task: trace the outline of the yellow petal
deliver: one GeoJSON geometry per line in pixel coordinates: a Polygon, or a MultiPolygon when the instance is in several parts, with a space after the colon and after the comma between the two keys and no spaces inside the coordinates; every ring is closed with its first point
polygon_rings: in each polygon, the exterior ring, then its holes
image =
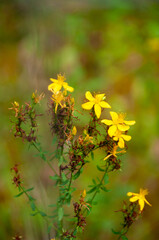
{"type": "Polygon", "coordinates": [[[95,104],[94,108],[96,116],[98,117],[96,118],[100,118],[101,112],[101,108],[99,104],[95,104]]]}
{"type": "Polygon", "coordinates": [[[58,80],[51,78],[49,79],[54,83],[58,83],[58,80]]]}
{"type": "Polygon", "coordinates": [[[109,136],[112,137],[116,131],[117,129],[116,125],[111,125],[113,126],[109,127],[108,132],[109,136]]]}
{"type": "Polygon", "coordinates": [[[114,142],[115,141],[118,141],[118,137],[113,137],[114,142]]]}
{"type": "Polygon", "coordinates": [[[93,100],[94,102],[94,97],[92,95],[88,90],[85,94],[85,96],[88,100],[92,102],[93,100]]]}
{"type": "Polygon", "coordinates": [[[121,148],[124,148],[125,144],[123,139],[120,137],[118,142],[118,146],[121,148]]]}
{"type": "Polygon", "coordinates": [[[125,121],[123,122],[127,125],[133,125],[137,122],[135,121],[125,121]]]}
{"type": "Polygon", "coordinates": [[[66,85],[68,86],[64,87],[67,91],[72,92],[74,91],[74,88],[70,86],[66,85]]]}
{"type": "Polygon", "coordinates": [[[72,130],[72,134],[75,136],[77,132],[77,128],[74,126],[72,130]]]}
{"type": "Polygon", "coordinates": [[[99,102],[99,105],[103,108],[111,108],[111,107],[107,102],[103,101],[99,102]]]}
{"type": "Polygon", "coordinates": [[[131,140],[131,136],[122,134],[121,137],[126,141],[130,141],[131,140]]]}
{"type": "Polygon", "coordinates": [[[153,206],[145,199],[144,199],[146,203],[150,206],[153,206]]]}
{"type": "Polygon", "coordinates": [[[112,112],[111,110],[110,114],[112,118],[113,122],[114,121],[118,119],[118,114],[116,112],[112,112]]]}
{"type": "Polygon", "coordinates": [[[119,124],[117,126],[120,131],[127,131],[130,127],[125,125],[119,124]]]}
{"type": "Polygon", "coordinates": [[[95,98],[99,100],[100,101],[106,98],[105,95],[106,94],[96,94],[95,98]]]}
{"type": "Polygon", "coordinates": [[[87,109],[85,110],[89,110],[93,107],[94,103],[92,102],[88,102],[83,104],[82,103],[82,108],[87,109]]]}
{"type": "Polygon", "coordinates": [[[107,155],[103,160],[105,161],[106,160],[111,156],[113,155],[111,154],[107,155]]]}
{"type": "Polygon", "coordinates": [[[112,120],[103,119],[102,121],[101,119],[101,122],[109,126],[113,124],[112,120]]]}
{"type": "Polygon", "coordinates": [[[134,202],[138,200],[139,200],[139,196],[134,196],[129,199],[130,202],[134,202]]]}
{"type": "Polygon", "coordinates": [[[128,192],[127,195],[128,196],[132,196],[134,194],[132,192],[128,192]]]}
{"type": "Polygon", "coordinates": [[[138,204],[139,202],[140,210],[141,211],[142,211],[144,207],[144,200],[143,199],[139,199],[138,204]]]}
{"type": "Polygon", "coordinates": [[[54,83],[53,83],[48,86],[48,90],[53,91],[56,93],[56,92],[61,91],[59,90],[63,87],[61,85],[54,83]]]}
{"type": "Polygon", "coordinates": [[[82,197],[85,198],[86,196],[86,191],[85,188],[82,194],[82,197]]]}

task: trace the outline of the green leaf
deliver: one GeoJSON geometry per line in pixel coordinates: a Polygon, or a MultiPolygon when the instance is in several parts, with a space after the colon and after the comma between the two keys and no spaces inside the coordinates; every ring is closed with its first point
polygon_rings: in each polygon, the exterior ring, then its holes
{"type": "Polygon", "coordinates": [[[36,207],[34,201],[30,201],[30,206],[33,212],[34,210],[35,212],[36,207]]]}
{"type": "Polygon", "coordinates": [[[104,172],[106,170],[104,169],[103,169],[98,165],[96,166],[98,170],[104,172]]]}
{"type": "Polygon", "coordinates": [[[124,235],[120,237],[123,239],[121,240],[128,240],[128,238],[124,235]]]}
{"type": "Polygon", "coordinates": [[[95,191],[96,191],[97,186],[96,188],[96,186],[94,187],[88,191],[87,190],[87,194],[89,194],[95,191]]]}
{"type": "Polygon", "coordinates": [[[49,176],[50,179],[55,180],[60,180],[60,177],[57,175],[53,175],[55,176],[49,176]]]}
{"type": "Polygon", "coordinates": [[[61,206],[58,210],[58,220],[61,221],[63,217],[64,214],[63,209],[61,206]]]}
{"type": "Polygon", "coordinates": [[[105,186],[101,186],[100,189],[106,192],[110,192],[109,191],[105,186]]]}
{"type": "Polygon", "coordinates": [[[67,180],[66,176],[64,172],[62,172],[61,177],[62,177],[62,181],[66,181],[67,180]]]}
{"type": "Polygon", "coordinates": [[[96,182],[95,179],[92,179],[92,181],[96,186],[96,182]]]}
{"type": "Polygon", "coordinates": [[[35,188],[33,186],[32,188],[30,188],[24,191],[27,192],[31,191],[35,188]]]}
{"type": "Polygon", "coordinates": [[[107,173],[106,173],[104,177],[104,183],[107,184],[109,183],[109,177],[107,173]]]}
{"type": "Polygon", "coordinates": [[[21,192],[13,197],[15,197],[15,198],[20,196],[25,192],[21,192]]]}
{"type": "Polygon", "coordinates": [[[91,152],[91,157],[93,161],[94,159],[94,154],[92,150],[91,152]]]}
{"type": "Polygon", "coordinates": [[[58,166],[61,166],[64,161],[64,160],[63,156],[60,156],[58,164],[58,166]]]}
{"type": "Polygon", "coordinates": [[[84,169],[79,169],[73,177],[74,181],[75,180],[79,177],[83,170],[84,169]]]}
{"type": "Polygon", "coordinates": [[[52,228],[53,224],[52,223],[50,224],[49,225],[47,229],[47,231],[49,234],[52,228]]]}
{"type": "Polygon", "coordinates": [[[47,216],[47,214],[41,211],[39,211],[39,214],[43,217],[47,216]]]}
{"type": "Polygon", "coordinates": [[[34,213],[29,214],[32,216],[36,216],[39,212],[36,212],[34,213]]]}
{"type": "Polygon", "coordinates": [[[120,231],[116,231],[112,229],[111,228],[113,234],[114,233],[116,235],[118,235],[122,233],[120,231]]]}
{"type": "Polygon", "coordinates": [[[46,161],[46,157],[44,153],[45,152],[40,152],[39,154],[41,158],[45,161],[46,161]]]}

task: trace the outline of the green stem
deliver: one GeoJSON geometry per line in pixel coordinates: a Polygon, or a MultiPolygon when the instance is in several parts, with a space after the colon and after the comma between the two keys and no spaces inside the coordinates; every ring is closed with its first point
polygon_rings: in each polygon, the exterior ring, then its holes
{"type": "MultiPolygon", "coordinates": [[[[46,160],[45,160],[53,172],[57,175],[57,172],[56,171],[51,164],[49,160],[48,161],[45,155],[46,160]]],[[[42,152],[41,151],[33,141],[32,144],[35,148],[36,148],[38,152],[42,152]]],[[[43,157],[42,159],[44,160],[43,157]]]]}
{"type": "MultiPolygon", "coordinates": [[[[62,240],[62,235],[61,237],[62,233],[63,223],[63,219],[60,220],[58,226],[59,224],[58,231],[60,236],[59,236],[61,240],[62,240]]],[[[62,173],[61,166],[59,166],[59,171],[60,181],[59,185],[61,186],[62,181],[61,176],[62,173]]],[[[61,157],[63,154],[63,144],[61,147],[61,152],[59,157],[61,157]]],[[[59,199],[61,199],[62,194],[60,190],[60,186],[59,188],[59,199]]],[[[59,208],[60,206],[60,209],[63,205],[62,201],[60,200],[59,208]]]]}
{"type": "Polygon", "coordinates": [[[98,188],[97,189],[93,195],[90,201],[90,203],[92,203],[94,199],[97,194],[99,189],[103,183],[104,178],[106,174],[107,172],[108,174],[108,170],[109,166],[106,165],[105,171],[103,175],[99,184],[98,183],[98,188]]]}

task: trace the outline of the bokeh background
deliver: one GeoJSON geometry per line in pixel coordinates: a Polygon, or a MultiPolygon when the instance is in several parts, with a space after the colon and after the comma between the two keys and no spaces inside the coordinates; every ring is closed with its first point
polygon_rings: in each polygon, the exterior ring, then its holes
{"type": "MultiPolygon", "coordinates": [[[[44,92],[46,96],[41,105],[41,111],[45,114],[40,120],[40,128],[39,132],[44,148],[48,150],[52,148],[50,144],[52,137],[48,126],[47,100],[50,96],[47,90],[50,76],[56,78],[57,73],[65,73],[69,84],[75,88],[73,95],[76,99],[76,109],[83,112],[80,106],[84,99],[84,94],[87,90],[106,93],[108,101],[114,111],[127,113],[127,119],[136,121],[136,125],[131,128],[130,133],[132,139],[128,144],[128,151],[122,159],[122,171],[115,172],[110,174],[109,193],[103,193],[97,197],[98,203],[87,220],[87,227],[82,239],[86,240],[95,239],[116,239],[110,229],[116,229],[120,226],[121,214],[114,211],[120,209],[128,191],[138,192],[140,187],[149,189],[149,194],[147,198],[153,207],[146,206],[143,215],[131,228],[127,236],[132,240],[136,239],[143,240],[155,240],[159,238],[159,209],[158,205],[159,193],[159,54],[159,3],[154,0],[116,0],[112,1],[92,0],[79,1],[51,0],[11,0],[0,0],[0,77],[1,81],[0,94],[0,113],[1,135],[0,154],[1,158],[0,171],[1,178],[0,185],[0,240],[12,239],[16,233],[22,235],[24,240],[47,240],[46,228],[45,224],[40,217],[30,217],[30,208],[25,197],[14,198],[18,191],[12,184],[10,168],[16,163],[20,163],[21,171],[26,187],[35,187],[34,195],[43,210],[50,203],[55,202],[56,192],[48,178],[50,172],[40,158],[34,156],[36,152],[32,149],[28,150],[28,146],[19,139],[14,139],[11,132],[10,113],[8,109],[14,100],[22,104],[28,100],[32,92],[36,89],[40,92],[44,92]]],[[[95,162],[89,165],[77,184],[79,193],[96,173],[95,162]]],[[[80,122],[75,123],[79,132],[90,118],[86,111],[80,122]]],[[[108,111],[104,110],[102,117],[109,118],[108,111]]],[[[96,152],[95,158],[100,159],[103,153],[96,152]]]]}

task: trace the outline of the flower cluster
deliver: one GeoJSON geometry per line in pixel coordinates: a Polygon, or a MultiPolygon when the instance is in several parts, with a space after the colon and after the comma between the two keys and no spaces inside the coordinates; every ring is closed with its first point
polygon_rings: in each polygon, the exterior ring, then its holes
{"type": "MultiPolygon", "coordinates": [[[[116,142],[120,148],[124,148],[125,147],[125,143],[124,140],[127,141],[131,140],[131,136],[127,135],[126,133],[130,126],[135,124],[135,121],[129,121],[125,120],[125,114],[119,113],[118,115],[116,112],[110,111],[110,114],[112,118],[112,120],[103,119],[101,122],[108,126],[109,126],[108,131],[109,136],[116,142]]],[[[89,110],[93,108],[94,111],[97,118],[99,119],[101,115],[101,108],[111,108],[111,107],[108,103],[104,101],[106,97],[105,94],[96,94],[94,98],[91,93],[88,90],[85,95],[85,96],[89,101],[89,102],[82,104],[82,108],[89,110]]]]}
{"type": "Polygon", "coordinates": [[[129,141],[131,140],[131,136],[127,135],[126,132],[130,127],[130,126],[135,124],[135,121],[128,121],[124,120],[125,118],[125,114],[120,113],[120,114],[115,113],[117,112],[112,112],[111,110],[110,114],[112,118],[112,120],[102,119],[104,120],[100,121],[108,126],[109,126],[108,133],[110,137],[113,137],[113,140],[117,142],[118,142],[118,146],[121,148],[124,148],[125,146],[125,144],[124,139],[125,141],[129,141]]]}
{"type": "Polygon", "coordinates": [[[9,109],[15,112],[14,118],[15,119],[11,120],[14,125],[13,126],[14,136],[16,137],[20,137],[24,140],[26,140],[29,142],[35,142],[37,137],[36,138],[37,123],[36,118],[39,116],[41,116],[41,114],[37,114],[35,107],[37,107],[36,106],[44,96],[44,94],[38,95],[36,91],[32,95],[31,103],[26,103],[20,107],[20,104],[17,102],[15,100],[13,104],[12,102],[12,107],[10,108],[9,109]],[[25,126],[29,125],[29,131],[27,127],[25,126]]]}
{"type": "Polygon", "coordinates": [[[58,136],[59,140],[59,146],[63,146],[64,142],[70,139],[72,135],[75,135],[75,126],[73,129],[73,124],[72,120],[74,109],[74,99],[73,97],[72,99],[70,95],[67,95],[67,91],[72,92],[74,91],[74,89],[68,85],[69,84],[65,82],[66,78],[60,74],[57,75],[57,80],[55,79],[50,78],[50,80],[54,83],[52,83],[48,86],[48,90],[52,92],[51,102],[49,104],[49,111],[51,115],[52,119],[50,123],[52,133],[54,133],[58,136]],[[72,134],[69,133],[72,131],[72,134]]]}
{"type": "MultiPolygon", "coordinates": [[[[88,101],[82,104],[82,108],[86,110],[90,110],[90,119],[80,132],[75,125],[73,120],[80,120],[74,114],[74,100],[68,92],[74,92],[73,87],[69,86],[64,75],[58,74],[56,79],[49,79],[53,82],[48,86],[48,90],[52,93],[49,102],[49,113],[51,116],[50,125],[53,136],[53,141],[56,145],[56,150],[53,152],[43,151],[42,145],[37,139],[36,130],[38,125],[36,119],[41,114],[37,114],[35,107],[45,95],[38,95],[37,92],[32,94],[31,103],[26,103],[20,107],[19,103],[15,101],[11,109],[14,111],[14,117],[15,131],[14,136],[18,136],[28,141],[31,146],[35,147],[39,154],[38,154],[49,166],[53,174],[50,178],[58,188],[58,196],[56,204],[48,205],[54,208],[52,216],[48,215],[35,206],[35,199],[28,193],[34,189],[32,188],[25,189],[21,184],[21,180],[17,164],[12,169],[15,174],[13,182],[21,191],[17,196],[24,194],[27,196],[34,215],[39,214],[46,219],[49,226],[49,229],[55,227],[55,235],[56,239],[67,240],[76,238],[85,229],[87,216],[95,202],[96,195],[103,191],[108,193],[107,185],[109,181],[109,173],[117,170],[121,168],[121,161],[119,158],[120,155],[126,152],[127,147],[124,141],[128,141],[132,138],[128,133],[130,126],[134,125],[136,121],[131,121],[125,120],[125,114],[110,111],[111,119],[100,119],[103,108],[111,109],[111,106],[106,101],[106,97],[104,93],[100,93],[92,95],[88,90],[84,95],[88,101]],[[89,155],[94,161],[94,151],[101,149],[105,151],[106,155],[103,160],[96,165],[98,173],[92,180],[92,183],[88,185],[79,197],[78,201],[72,201],[73,193],[77,189],[73,186],[73,182],[81,175],[86,164],[89,164],[89,155]],[[66,204],[73,207],[74,214],[72,222],[68,229],[65,229],[64,221],[66,204]],[[53,165],[58,162],[58,166],[53,165]],[[86,198],[86,193],[90,196],[86,198]],[[53,161],[55,159],[58,161],[53,161]]],[[[124,208],[121,210],[124,215],[124,221],[123,225],[124,231],[119,232],[120,235],[118,239],[122,238],[135,219],[140,215],[143,210],[145,202],[151,206],[144,196],[148,194],[147,190],[140,189],[140,194],[130,192],[126,195],[131,196],[129,205],[124,205],[124,208]]]]}

